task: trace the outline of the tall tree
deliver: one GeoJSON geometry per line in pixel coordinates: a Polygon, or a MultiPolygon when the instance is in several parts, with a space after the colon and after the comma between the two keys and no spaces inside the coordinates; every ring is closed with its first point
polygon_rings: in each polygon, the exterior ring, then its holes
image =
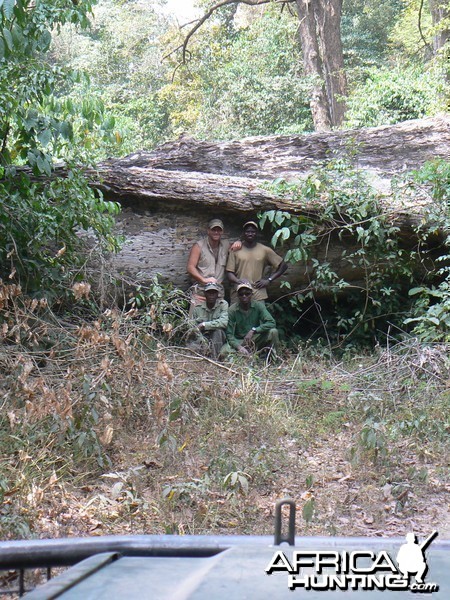
{"type": "MultiPolygon", "coordinates": [[[[341,125],[344,117],[345,105],[342,99],[346,97],[347,87],[343,58],[340,24],[342,11],[342,0],[283,0],[281,6],[294,5],[299,23],[299,33],[302,50],[303,63],[305,74],[313,79],[314,84],[310,102],[313,121],[316,130],[327,130],[341,125]]],[[[210,6],[200,19],[196,20],[186,35],[182,44],[174,50],[181,50],[183,63],[186,61],[189,41],[198,29],[220,9],[229,5],[242,4],[253,6],[260,6],[278,0],[222,0],[210,6]]]]}
{"type": "Polygon", "coordinates": [[[433,45],[433,50],[435,55],[441,50],[450,39],[450,5],[449,0],[429,0],[429,6],[434,30],[433,45]]]}
{"type": "Polygon", "coordinates": [[[91,230],[100,240],[114,248],[117,242],[111,233],[114,222],[112,215],[118,208],[115,204],[106,202],[90,189],[81,167],[89,158],[89,149],[95,142],[95,138],[107,134],[115,122],[104,117],[101,104],[93,104],[84,99],[79,107],[71,100],[61,101],[54,92],[61,86],[72,87],[75,79],[59,68],[51,67],[46,58],[52,42],[52,32],[67,21],[83,27],[88,25],[88,15],[94,0],[0,0],[0,278],[19,284],[29,292],[44,293],[48,298],[62,291],[71,278],[73,265],[82,265],[83,239],[78,235],[81,230],[91,230]],[[55,164],[56,160],[64,160],[67,168],[64,176],[56,177],[55,164]]]}
{"type": "Polygon", "coordinates": [[[295,0],[299,19],[299,33],[302,49],[304,70],[306,74],[312,76],[316,81],[310,101],[315,130],[327,130],[341,125],[344,117],[345,107],[343,100],[347,91],[347,85],[344,67],[340,25],[342,10],[342,0],[295,0]]]}

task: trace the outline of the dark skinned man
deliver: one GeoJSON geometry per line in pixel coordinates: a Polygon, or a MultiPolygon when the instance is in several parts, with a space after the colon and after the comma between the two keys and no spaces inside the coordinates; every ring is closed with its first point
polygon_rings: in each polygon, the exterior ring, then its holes
{"type": "Polygon", "coordinates": [[[225,332],[228,322],[228,303],[224,300],[219,298],[220,285],[213,283],[207,283],[204,288],[205,302],[196,305],[193,310],[192,319],[195,324],[194,329],[191,334],[191,340],[187,345],[192,349],[209,354],[212,358],[217,359],[220,351],[226,340],[225,332]]]}
{"type": "Polygon", "coordinates": [[[234,288],[231,293],[231,303],[237,302],[236,290],[236,286],[240,283],[247,281],[251,283],[253,287],[253,301],[265,301],[268,297],[267,289],[271,283],[285,273],[287,269],[287,265],[282,258],[278,255],[269,247],[257,242],[258,227],[255,221],[249,221],[244,224],[243,230],[242,245],[241,249],[229,254],[226,266],[226,270],[229,280],[234,288]],[[266,277],[264,274],[267,266],[272,268],[271,274],[266,277]]]}
{"type": "Polygon", "coordinates": [[[229,308],[228,323],[226,334],[227,338],[227,343],[221,351],[222,355],[235,351],[249,357],[263,348],[267,348],[269,352],[275,352],[279,342],[279,336],[275,321],[263,302],[254,301],[252,287],[249,281],[237,284],[236,290],[238,301],[229,308]]]}

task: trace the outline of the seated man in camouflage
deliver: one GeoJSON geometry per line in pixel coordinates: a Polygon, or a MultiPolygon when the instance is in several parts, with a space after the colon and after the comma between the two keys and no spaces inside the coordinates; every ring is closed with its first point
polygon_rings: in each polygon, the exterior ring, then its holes
{"type": "Polygon", "coordinates": [[[226,340],[225,332],[228,322],[228,304],[224,299],[219,299],[220,285],[215,283],[207,283],[204,288],[205,302],[196,305],[193,310],[192,319],[194,322],[194,328],[190,335],[190,341],[187,346],[194,350],[208,354],[214,359],[217,359],[220,351],[226,340]]]}
{"type": "Polygon", "coordinates": [[[279,343],[279,336],[275,321],[267,309],[264,303],[252,300],[253,289],[250,282],[237,284],[236,290],[238,301],[230,307],[227,331],[226,330],[227,343],[221,352],[222,356],[234,350],[246,356],[250,356],[261,349],[267,349],[270,353],[275,353],[279,343]]]}

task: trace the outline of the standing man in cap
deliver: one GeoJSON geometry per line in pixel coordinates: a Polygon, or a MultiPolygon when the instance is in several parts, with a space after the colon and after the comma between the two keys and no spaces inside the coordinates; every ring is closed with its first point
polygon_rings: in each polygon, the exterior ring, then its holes
{"type": "Polygon", "coordinates": [[[219,292],[222,287],[215,283],[207,283],[204,287],[205,303],[200,303],[193,308],[192,318],[196,327],[191,334],[191,340],[187,345],[192,349],[199,351],[206,351],[214,359],[218,358],[220,351],[226,340],[225,332],[228,322],[228,303],[224,300],[219,298],[219,292]]]}
{"type": "MultiPolygon", "coordinates": [[[[201,302],[205,302],[204,288],[206,284],[213,283],[222,286],[225,275],[225,268],[227,261],[230,245],[229,240],[222,239],[224,228],[223,222],[219,219],[212,219],[208,224],[207,235],[199,241],[195,242],[191,249],[187,265],[187,270],[195,282],[191,289],[191,313],[194,306],[201,302]]],[[[241,249],[242,244],[238,241],[231,246],[233,250],[241,249]]],[[[219,289],[219,296],[223,298],[223,289],[219,289]]]]}
{"type": "Polygon", "coordinates": [[[236,350],[246,356],[250,356],[257,351],[266,348],[271,352],[275,353],[279,343],[279,336],[275,321],[263,302],[254,301],[252,297],[253,291],[250,282],[242,282],[237,285],[236,290],[238,302],[229,307],[228,324],[226,333],[227,343],[220,353],[224,355],[236,350]]]}
{"type": "Polygon", "coordinates": [[[257,242],[256,238],[258,231],[258,224],[254,221],[247,221],[243,227],[243,241],[241,249],[229,254],[226,269],[230,282],[234,285],[234,289],[231,294],[231,303],[236,302],[236,286],[244,281],[248,281],[252,284],[254,292],[253,296],[253,300],[260,301],[265,301],[268,297],[267,288],[272,282],[286,272],[287,265],[282,258],[278,255],[269,247],[257,242]],[[265,268],[270,265],[272,269],[271,274],[264,278],[265,268]]]}

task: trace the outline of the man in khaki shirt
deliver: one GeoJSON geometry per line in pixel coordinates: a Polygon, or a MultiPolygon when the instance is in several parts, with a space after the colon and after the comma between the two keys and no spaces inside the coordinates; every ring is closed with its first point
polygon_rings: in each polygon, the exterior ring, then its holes
{"type": "Polygon", "coordinates": [[[190,290],[191,296],[191,316],[194,306],[205,301],[204,288],[208,283],[212,283],[220,285],[219,297],[222,299],[224,294],[222,286],[225,275],[225,267],[230,248],[235,251],[243,246],[239,240],[230,245],[229,239],[223,239],[224,227],[223,223],[220,219],[214,218],[208,224],[207,235],[203,238],[194,243],[191,249],[187,265],[187,270],[193,280],[193,285],[190,290]]]}
{"type": "Polygon", "coordinates": [[[278,255],[269,247],[259,243],[256,240],[258,229],[257,223],[253,221],[247,221],[243,227],[243,235],[242,248],[229,254],[226,266],[226,270],[229,280],[233,287],[231,294],[231,303],[237,302],[236,287],[239,283],[250,282],[253,287],[253,295],[252,299],[255,301],[265,301],[268,297],[267,288],[272,282],[286,272],[287,265],[282,258],[278,255]],[[263,277],[266,266],[272,266],[272,271],[268,277],[263,277]]]}

